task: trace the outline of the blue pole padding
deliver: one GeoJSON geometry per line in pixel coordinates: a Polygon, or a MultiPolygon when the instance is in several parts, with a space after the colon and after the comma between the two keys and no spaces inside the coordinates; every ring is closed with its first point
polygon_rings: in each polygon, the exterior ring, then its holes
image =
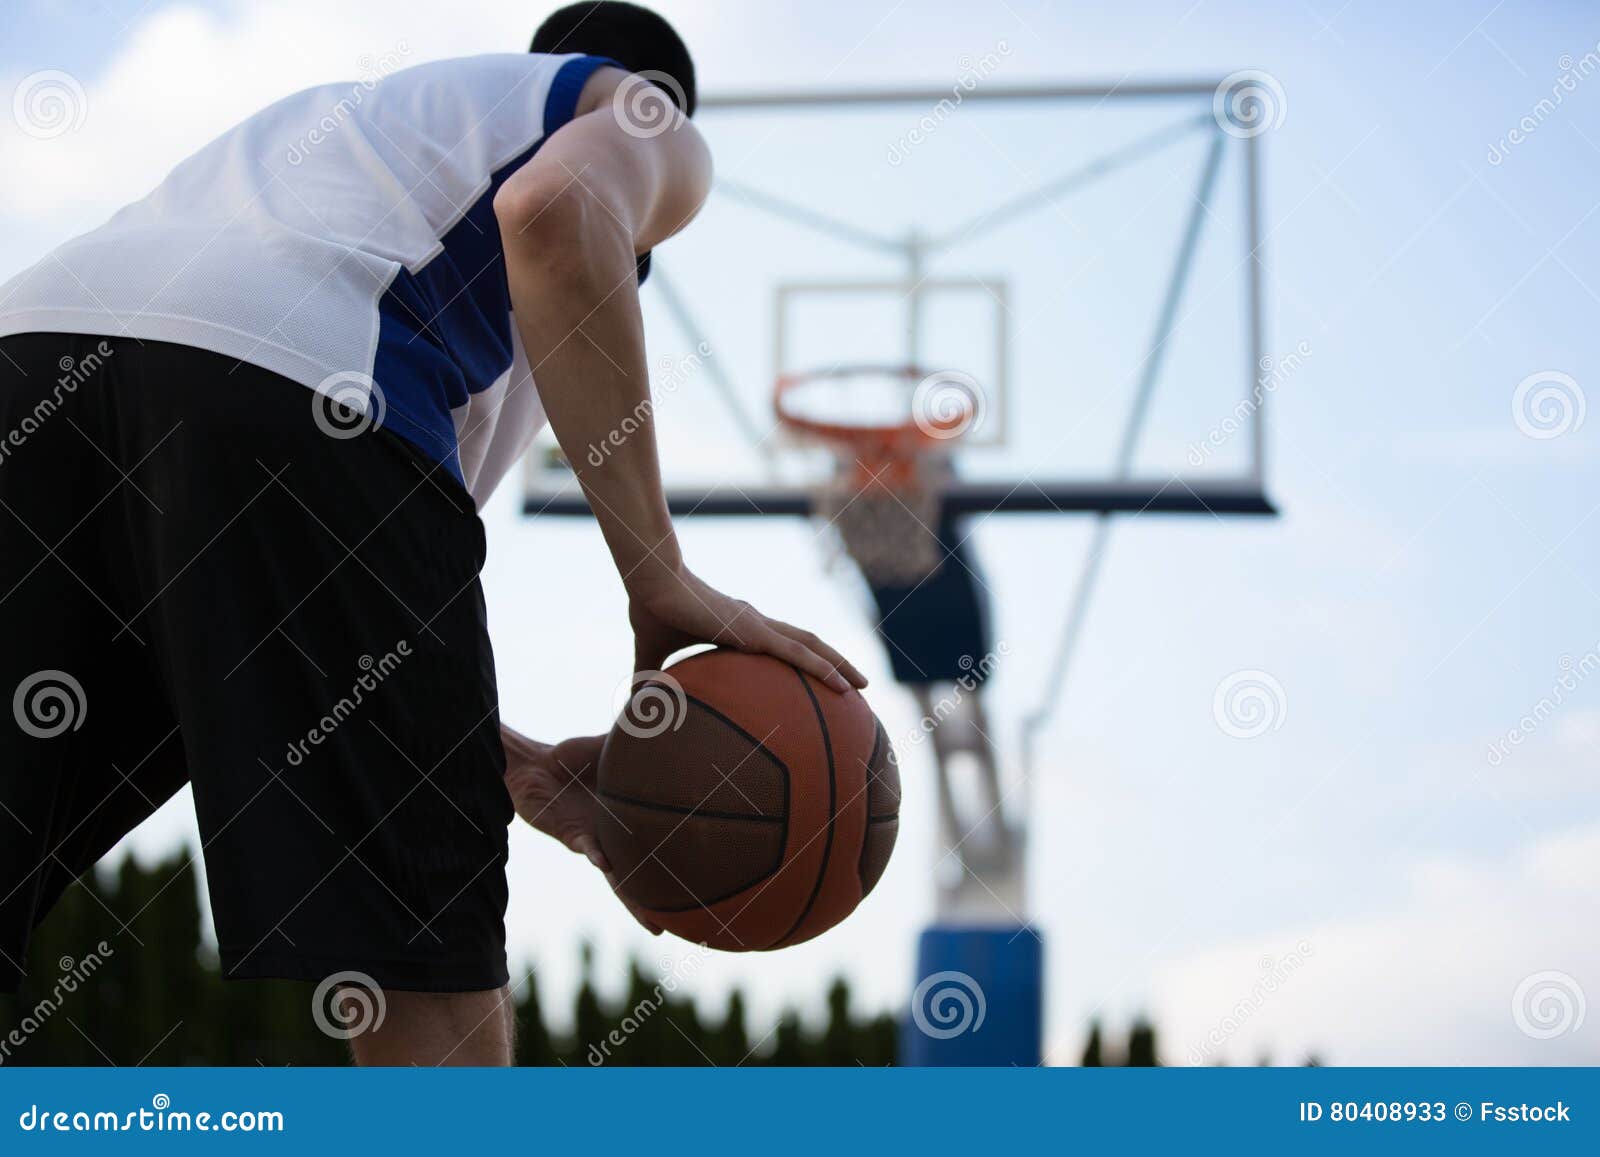
{"type": "Polygon", "coordinates": [[[1003,926],[934,925],[923,932],[919,939],[916,976],[910,1010],[902,1029],[902,1063],[911,1066],[1037,1066],[1042,1058],[1044,945],[1038,931],[1028,924],[1003,926]]]}

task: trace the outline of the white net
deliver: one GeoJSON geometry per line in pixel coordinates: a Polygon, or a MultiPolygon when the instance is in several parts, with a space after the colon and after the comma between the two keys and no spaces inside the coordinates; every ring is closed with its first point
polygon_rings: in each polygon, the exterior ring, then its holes
{"type": "Polygon", "coordinates": [[[915,477],[912,481],[892,483],[881,475],[860,478],[848,472],[819,490],[815,512],[835,530],[844,553],[849,556],[870,584],[877,586],[913,586],[936,574],[946,559],[937,531],[940,517],[941,490],[924,477],[915,477]]]}

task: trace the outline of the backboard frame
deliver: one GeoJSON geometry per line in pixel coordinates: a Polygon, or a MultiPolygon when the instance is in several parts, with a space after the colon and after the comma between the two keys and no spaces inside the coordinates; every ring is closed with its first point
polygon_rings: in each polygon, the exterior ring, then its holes
{"type": "MultiPolygon", "coordinates": [[[[1265,488],[1267,394],[1256,375],[1264,362],[1264,326],[1259,134],[1229,127],[1217,112],[1202,193],[1180,249],[1150,348],[1149,363],[1118,463],[1110,475],[1098,478],[1004,482],[956,480],[944,489],[944,509],[950,514],[1060,513],[1272,516],[1278,513],[1265,488]],[[1216,168],[1230,149],[1242,163],[1245,309],[1243,326],[1247,376],[1242,395],[1248,452],[1245,470],[1224,477],[1134,476],[1131,467],[1140,414],[1154,386],[1166,337],[1170,335],[1216,168]]],[[[1212,110],[1222,109],[1230,78],[976,86],[960,95],[964,103],[1063,101],[1102,102],[1206,98],[1212,110]]],[[[668,509],[677,517],[809,516],[814,513],[816,494],[811,486],[776,481],[754,485],[718,484],[666,488],[668,509]]],[[[705,96],[700,107],[724,112],[936,105],[952,96],[948,86],[731,93],[705,96]]],[[[524,515],[588,516],[591,509],[572,475],[550,471],[531,454],[526,461],[524,515]]],[[[929,293],[951,287],[946,281],[920,278],[914,240],[905,282],[826,282],[781,284],[776,297],[775,374],[783,368],[786,300],[794,294],[818,289],[841,292],[886,291],[927,280],[929,293]]],[[[692,331],[695,321],[657,254],[655,280],[681,326],[692,331]]],[[[1002,392],[1005,388],[1004,308],[998,326],[1002,392]]],[[[812,212],[813,224],[843,232],[849,228],[812,212]]],[[[862,236],[862,243],[883,245],[882,239],[862,236]]],[[[997,415],[1005,421],[1004,391],[997,415]]],[[[718,389],[731,396],[731,386],[723,381],[718,389]]],[[[915,352],[915,320],[909,346],[915,352]]]]}

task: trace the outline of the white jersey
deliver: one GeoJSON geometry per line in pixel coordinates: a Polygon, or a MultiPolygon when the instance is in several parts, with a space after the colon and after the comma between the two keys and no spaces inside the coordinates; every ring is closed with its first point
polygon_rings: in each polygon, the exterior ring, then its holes
{"type": "Polygon", "coordinates": [[[204,348],[272,371],[352,406],[448,466],[481,506],[545,421],[513,321],[492,195],[550,134],[573,117],[581,88],[605,58],[523,54],[481,56],[423,64],[371,82],[317,87],[282,99],[232,129],[177,166],[151,194],[117,212],[105,225],[66,243],[0,288],[0,336],[38,331],[137,337],[204,348]]]}

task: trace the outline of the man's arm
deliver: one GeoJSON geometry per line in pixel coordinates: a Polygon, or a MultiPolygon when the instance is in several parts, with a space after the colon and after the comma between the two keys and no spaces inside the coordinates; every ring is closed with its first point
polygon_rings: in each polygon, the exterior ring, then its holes
{"type": "Polygon", "coordinates": [[[705,199],[711,176],[710,155],[700,135],[681,117],[674,128],[648,137],[628,133],[613,114],[609,94],[627,74],[604,68],[591,79],[580,107],[593,107],[556,132],[502,188],[495,199],[515,320],[553,430],[573,465],[628,593],[638,668],[655,667],[679,648],[704,641],[777,656],[843,691],[866,681],[841,655],[809,633],[774,620],[706,585],[685,567],[665,502],[656,447],[643,330],[636,285],[636,257],[687,225],[705,199]],[[588,446],[609,446],[600,467],[589,461],[588,446]],[[613,438],[626,418],[636,428],[630,436],[613,438]]]}
{"type": "Polygon", "coordinates": [[[649,383],[636,281],[636,254],[675,233],[698,209],[710,182],[710,159],[702,139],[688,124],[648,139],[626,134],[606,104],[561,128],[497,194],[495,208],[503,237],[514,317],[553,428],[577,474],[625,583],[677,570],[682,562],[659,484],[660,472],[650,420],[649,383]],[[606,444],[624,418],[640,421],[640,431],[609,451],[607,464],[599,469],[588,463],[588,446],[606,444]]]}

